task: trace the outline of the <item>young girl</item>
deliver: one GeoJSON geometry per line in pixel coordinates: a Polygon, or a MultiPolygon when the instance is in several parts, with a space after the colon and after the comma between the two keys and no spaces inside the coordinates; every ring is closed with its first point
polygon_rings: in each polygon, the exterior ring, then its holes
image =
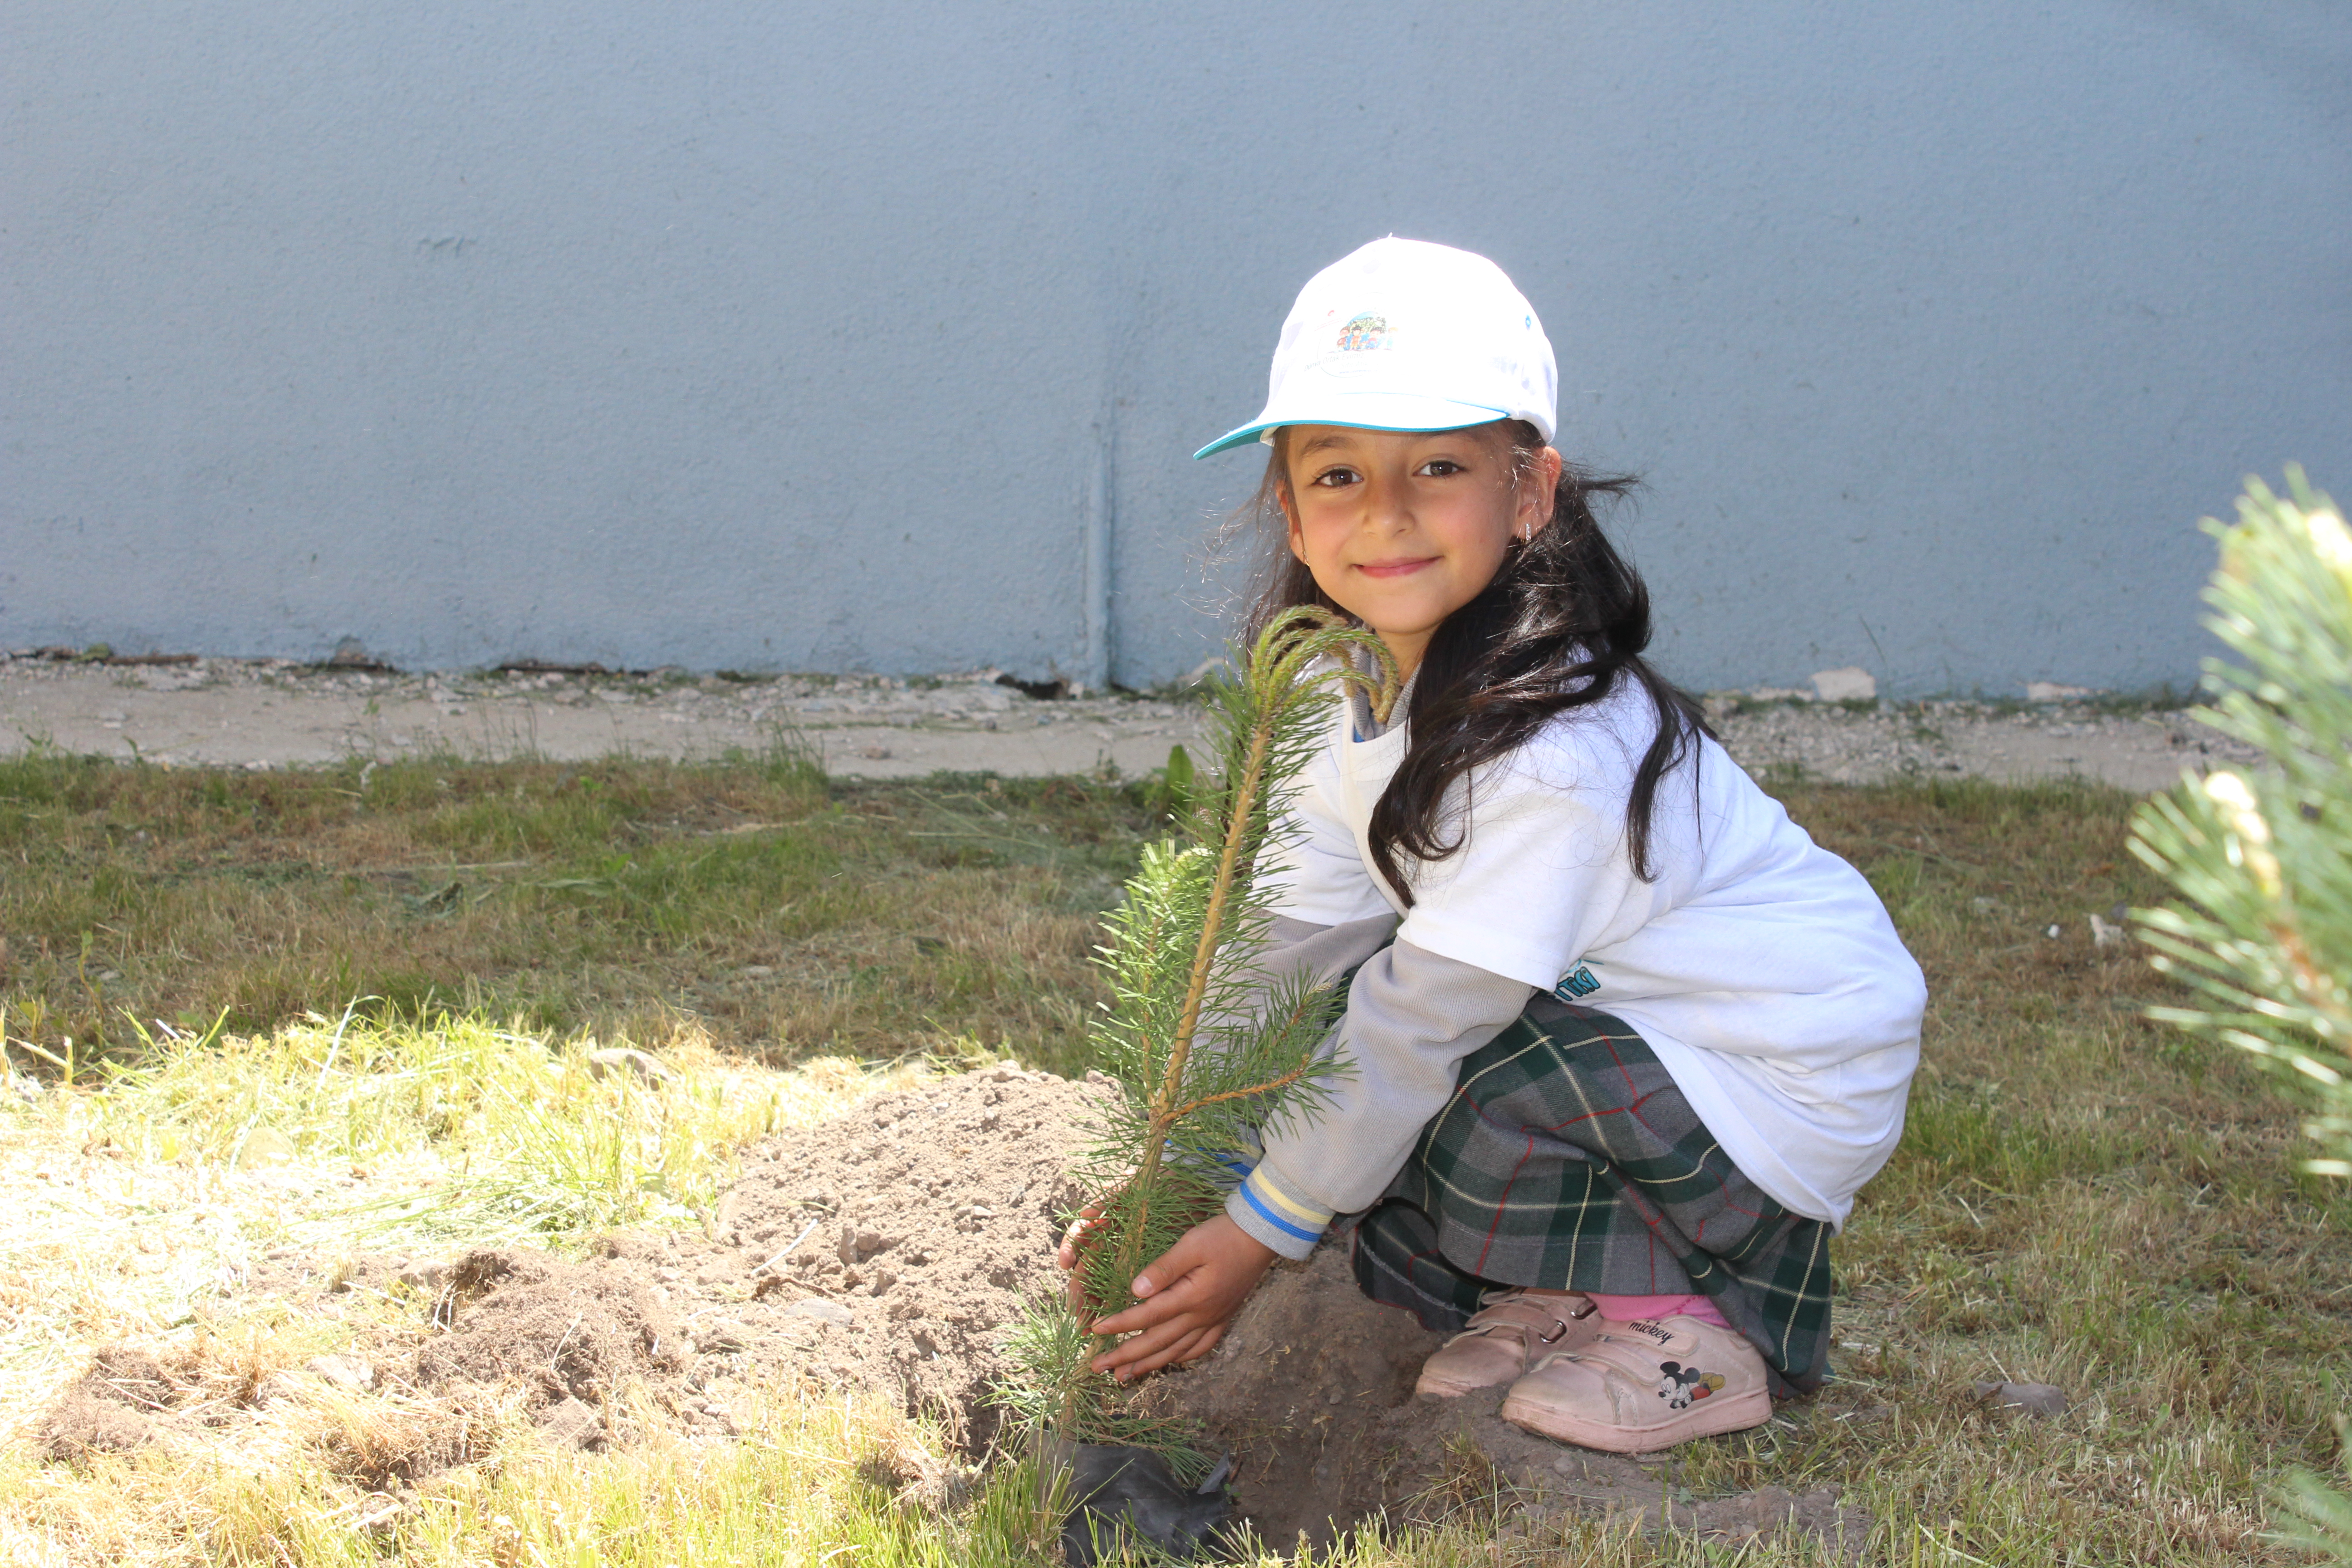
{"type": "Polygon", "coordinates": [[[1128,1378],[1209,1352],[1275,1257],[1304,1258],[1339,1218],[1350,1227],[1354,1275],[1367,1294],[1458,1332],[1425,1365],[1418,1390],[1440,1397],[1507,1384],[1502,1415],[1530,1431],[1601,1449],[1636,1453],[1764,1422],[1773,1397],[1816,1388],[1826,1372],[1830,1237],[1898,1139],[1925,1000],[1923,979],[1863,877],[1813,843],[1717,745],[1696,706],[1641,658],[1651,632],[1645,588],[1598,530],[1590,500],[1626,484],[1582,476],[1555,451],[1556,363],[1531,307],[1493,262],[1449,247],[1389,237],[1367,246],[1310,279],[1281,331],[1265,412],[1199,455],[1258,439],[1272,447],[1260,500],[1286,545],[1255,618],[1305,602],[1338,608],[1379,635],[1410,680],[1386,726],[1356,697],[1289,797],[1266,973],[1352,976],[1332,1047],[1354,1065],[1324,1109],[1275,1127],[1223,1213],[1194,1227],[1134,1282],[1139,1304],[1099,1322],[1099,1332],[1130,1335],[1095,1363],[1128,1378]]]}

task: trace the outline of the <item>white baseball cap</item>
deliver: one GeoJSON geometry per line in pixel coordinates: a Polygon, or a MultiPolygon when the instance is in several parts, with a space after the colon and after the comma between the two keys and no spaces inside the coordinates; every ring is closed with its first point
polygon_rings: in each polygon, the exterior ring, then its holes
{"type": "Polygon", "coordinates": [[[1258,417],[1199,450],[1198,458],[1257,439],[1271,445],[1276,428],[1303,423],[1401,431],[1443,430],[1508,418],[1528,421],[1549,442],[1557,427],[1557,369],[1554,353],[1529,303],[1494,261],[1451,247],[1391,237],[1372,241],[1319,272],[1304,287],[1284,324],[1270,367],[1268,401],[1258,417]]]}

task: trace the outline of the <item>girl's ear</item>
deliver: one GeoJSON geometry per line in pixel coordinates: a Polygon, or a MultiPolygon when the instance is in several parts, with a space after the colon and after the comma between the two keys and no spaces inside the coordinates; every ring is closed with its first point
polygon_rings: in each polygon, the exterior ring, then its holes
{"type": "Polygon", "coordinates": [[[1521,484],[1517,500],[1517,531],[1521,541],[1528,541],[1550,522],[1564,461],[1560,453],[1549,444],[1531,455],[1522,470],[1521,484]]]}

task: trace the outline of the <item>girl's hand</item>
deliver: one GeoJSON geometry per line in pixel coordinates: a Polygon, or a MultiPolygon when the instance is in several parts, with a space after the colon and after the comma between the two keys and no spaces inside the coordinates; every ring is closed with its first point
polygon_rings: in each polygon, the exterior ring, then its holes
{"type": "Polygon", "coordinates": [[[1133,1335],[1092,1362],[1094,1370],[1114,1373],[1122,1383],[1165,1366],[1203,1356],[1220,1342],[1231,1320],[1276,1256],[1221,1213],[1188,1231],[1165,1255],[1148,1265],[1131,1287],[1139,1304],[1097,1322],[1096,1333],[1133,1335]]]}
{"type": "Polygon", "coordinates": [[[1090,1306],[1085,1297],[1081,1277],[1076,1271],[1080,1252],[1093,1245],[1102,1222],[1103,1202],[1097,1201],[1086,1205],[1066,1231],[1058,1247],[1055,1258],[1056,1266],[1066,1273],[1066,1296],[1073,1310],[1083,1312],[1090,1306]]]}

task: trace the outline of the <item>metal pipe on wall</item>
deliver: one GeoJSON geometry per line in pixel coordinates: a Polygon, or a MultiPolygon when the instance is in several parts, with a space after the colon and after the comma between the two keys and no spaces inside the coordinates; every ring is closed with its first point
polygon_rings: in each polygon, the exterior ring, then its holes
{"type": "Polygon", "coordinates": [[[1083,510],[1084,592],[1084,658],[1080,679],[1091,692],[1107,689],[1111,678],[1111,599],[1114,462],[1110,426],[1099,423],[1093,426],[1094,443],[1087,493],[1083,510]]]}

